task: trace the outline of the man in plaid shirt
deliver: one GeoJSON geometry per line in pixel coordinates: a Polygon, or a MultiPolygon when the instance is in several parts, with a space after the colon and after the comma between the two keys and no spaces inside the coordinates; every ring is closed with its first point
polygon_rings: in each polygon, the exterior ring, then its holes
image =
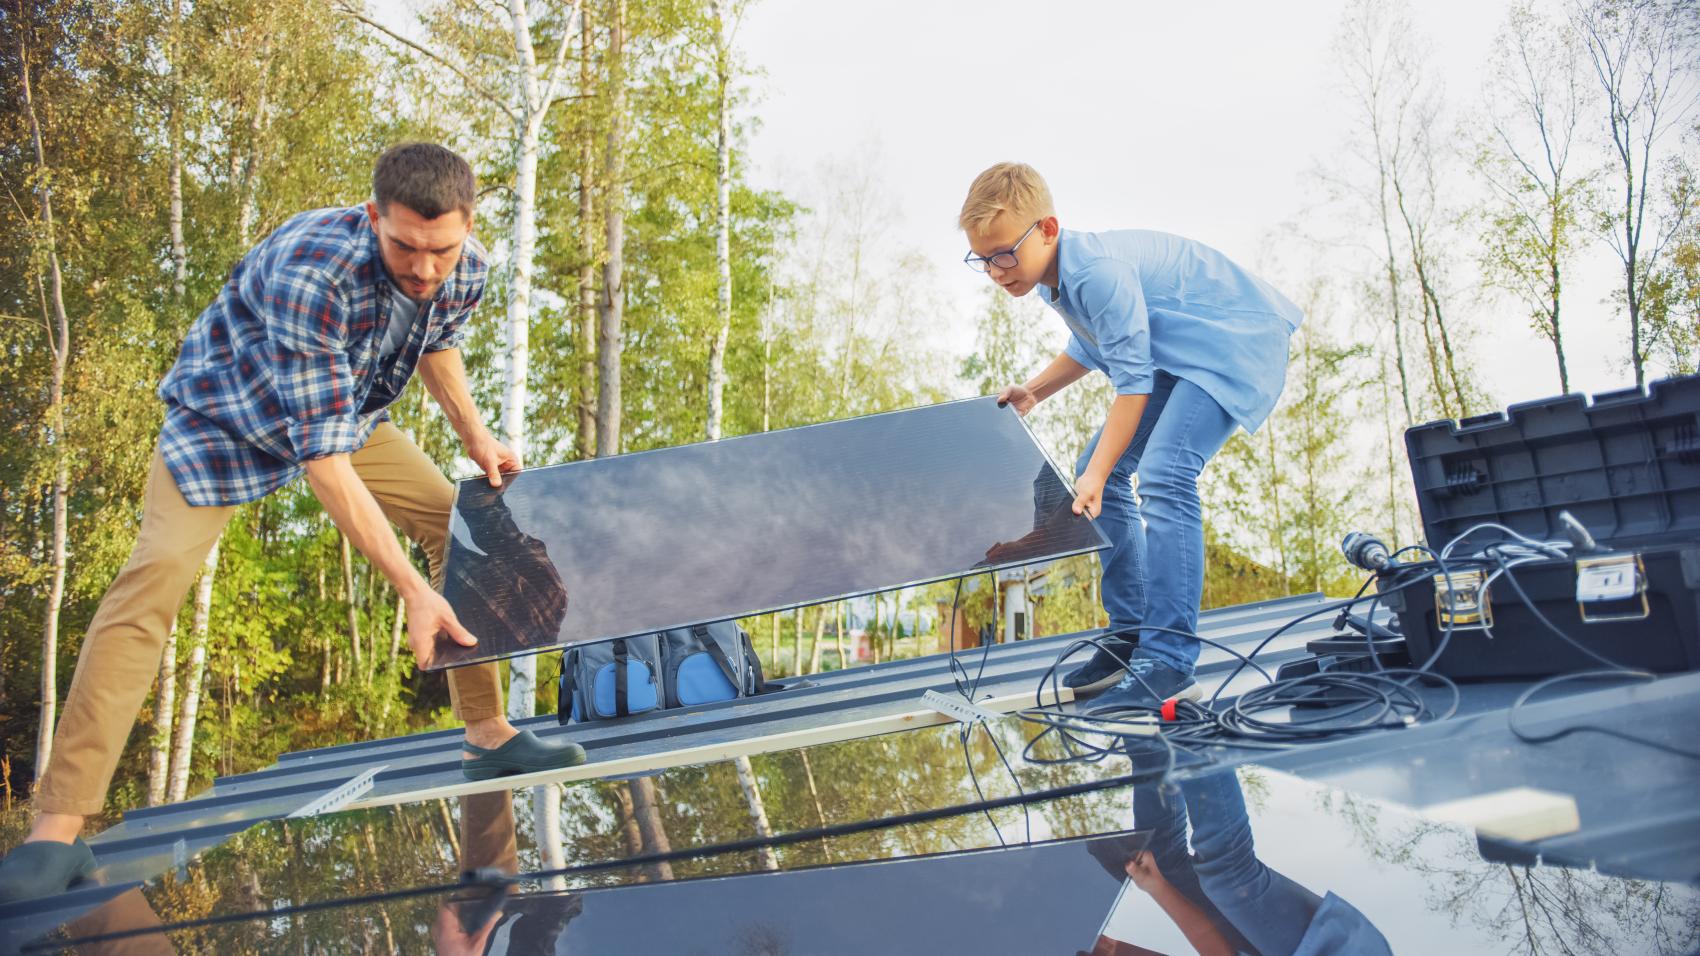
{"type": "MultiPolygon", "coordinates": [[[[103,598],[83,644],[48,766],[36,788],[37,817],[26,841],[0,862],[0,902],[59,892],[93,871],[93,856],[78,836],[85,816],[101,810],[118,758],[160,664],[163,644],[184,598],[236,506],[262,497],[304,474],[332,521],[393,585],[405,602],[409,644],[421,665],[429,664],[439,633],[464,646],[476,643],[438,592],[455,487],[384,414],[416,370],[492,487],[520,463],[483,425],[471,397],[459,348],[465,323],[483,295],[487,268],[484,249],[470,236],[476,187],[469,164],[444,147],[417,142],[388,149],[375,167],[373,199],[362,206],[316,210],[293,217],[243,257],[220,294],[191,327],[178,360],[158,389],[168,408],[145,494],[141,528],[131,557],[103,598]],[[428,552],[432,582],[416,571],[390,527],[392,522],[428,552]]],[[[582,747],[547,743],[510,725],[503,715],[497,666],[487,663],[451,670],[448,680],[455,711],[467,726],[463,768],[472,777],[570,766],[586,759],[582,747]]]]}

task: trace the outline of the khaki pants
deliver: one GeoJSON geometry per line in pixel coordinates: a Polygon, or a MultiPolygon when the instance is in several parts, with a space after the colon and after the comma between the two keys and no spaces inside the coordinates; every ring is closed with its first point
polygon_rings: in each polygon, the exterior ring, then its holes
{"type": "MultiPolygon", "coordinates": [[[[141,528],[131,556],[106,593],[88,629],[56,734],[51,760],[36,789],[37,811],[82,815],[99,813],[123,748],[159,667],[165,638],[200,567],[235,509],[227,506],[195,507],[185,501],[156,449],[147,484],[141,528]]],[[[433,585],[440,587],[455,487],[411,440],[388,421],[378,424],[365,446],[351,456],[354,469],[392,523],[428,553],[433,585]]],[[[494,662],[452,669],[447,676],[455,714],[464,722],[502,715],[498,668],[494,662]]]]}

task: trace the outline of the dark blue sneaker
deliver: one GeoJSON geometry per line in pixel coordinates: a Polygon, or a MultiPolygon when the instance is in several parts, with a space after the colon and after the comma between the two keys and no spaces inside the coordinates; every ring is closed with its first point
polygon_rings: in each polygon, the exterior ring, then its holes
{"type": "Polygon", "coordinates": [[[1182,672],[1155,658],[1136,651],[1128,662],[1128,669],[1114,688],[1096,699],[1085,711],[1091,715],[1103,715],[1113,712],[1150,713],[1158,711],[1165,701],[1172,699],[1199,700],[1202,692],[1190,674],[1182,672]]]}
{"type": "Polygon", "coordinates": [[[1095,650],[1093,656],[1083,665],[1073,670],[1064,677],[1063,683],[1072,689],[1075,698],[1079,699],[1097,694],[1117,684],[1127,673],[1123,665],[1135,651],[1136,643],[1112,636],[1102,640],[1103,647],[1095,650]]]}

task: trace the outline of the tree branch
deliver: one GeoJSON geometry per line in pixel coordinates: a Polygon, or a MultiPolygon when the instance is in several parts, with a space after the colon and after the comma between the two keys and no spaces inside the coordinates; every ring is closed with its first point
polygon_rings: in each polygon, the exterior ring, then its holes
{"type": "Polygon", "coordinates": [[[333,8],[345,15],[362,23],[395,41],[408,47],[425,56],[453,73],[463,81],[471,90],[489,101],[511,120],[517,120],[517,115],[511,104],[495,94],[450,60],[430,49],[401,35],[368,17],[346,2],[333,3],[333,8]]]}
{"type": "MultiPolygon", "coordinates": [[[[572,31],[566,31],[557,48],[555,59],[548,69],[546,87],[540,102],[536,122],[541,122],[541,118],[552,106],[560,89],[565,73],[565,54],[570,45],[568,38],[572,31]]],[[[579,4],[576,0],[569,8],[564,19],[569,25],[575,12],[579,12],[579,4]]]]}

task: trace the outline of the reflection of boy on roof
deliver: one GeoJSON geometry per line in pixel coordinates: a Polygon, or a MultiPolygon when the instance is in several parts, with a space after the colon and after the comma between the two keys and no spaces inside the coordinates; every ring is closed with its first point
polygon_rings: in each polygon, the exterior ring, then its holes
{"type": "Polygon", "coordinates": [[[1178,793],[1158,782],[1134,787],[1135,826],[1154,830],[1147,849],[1127,864],[1127,875],[1170,916],[1200,954],[1256,953],[1260,956],[1372,956],[1392,953],[1384,936],[1356,909],[1332,892],[1320,897],[1258,860],[1242,791],[1234,770],[1226,769],[1180,783],[1178,793]],[[1186,831],[1191,818],[1191,853],[1186,831]]]}

